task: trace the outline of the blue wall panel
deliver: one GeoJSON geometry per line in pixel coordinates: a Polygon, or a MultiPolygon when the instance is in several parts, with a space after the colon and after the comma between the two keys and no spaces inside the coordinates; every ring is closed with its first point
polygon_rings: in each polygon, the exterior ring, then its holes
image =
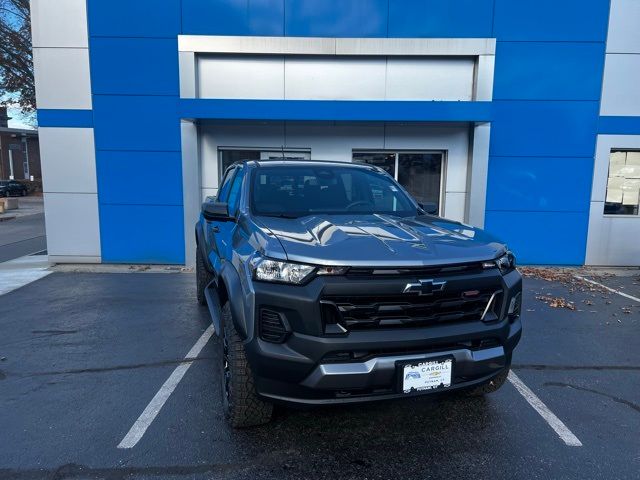
{"type": "Polygon", "coordinates": [[[490,155],[511,156],[593,156],[595,148],[595,136],[599,106],[598,102],[587,102],[571,101],[567,102],[521,101],[493,101],[494,120],[492,125],[490,155]]]}
{"type": "Polygon", "coordinates": [[[602,42],[606,40],[608,18],[609,14],[609,0],[495,0],[494,35],[500,40],[535,41],[591,41],[602,42]]]}
{"type": "Polygon", "coordinates": [[[121,38],[93,38],[90,43],[92,82],[93,94],[102,94],[179,95],[178,44],[177,39],[121,38]]]}
{"type": "Polygon", "coordinates": [[[389,21],[388,36],[393,37],[440,37],[444,38],[459,37],[492,37],[493,0],[389,0],[389,21]]]}
{"type": "Polygon", "coordinates": [[[180,31],[180,0],[163,0],[159,2],[155,0],[88,0],[88,12],[89,32],[90,36],[161,37],[175,38],[180,31]]]}
{"type": "Polygon", "coordinates": [[[285,35],[290,36],[352,37],[387,37],[388,0],[285,0],[285,35]]]}
{"type": "Polygon", "coordinates": [[[330,101],[304,100],[244,100],[222,99],[180,99],[180,118],[199,119],[242,119],[265,120],[299,120],[322,121],[331,120],[354,121],[449,121],[453,122],[482,121],[489,121],[491,117],[491,102],[435,101],[330,101]]]}
{"type": "Polygon", "coordinates": [[[180,152],[141,152],[119,151],[98,151],[96,157],[99,199],[101,204],[183,205],[182,187],[182,161],[180,152]]]}
{"type": "Polygon", "coordinates": [[[485,229],[494,234],[508,245],[515,253],[520,264],[552,264],[579,265],[584,263],[588,220],[588,212],[530,212],[508,211],[487,211],[485,221],[485,229]]]}
{"type": "Polygon", "coordinates": [[[508,206],[509,210],[532,211],[588,211],[592,178],[593,158],[588,157],[578,158],[566,157],[562,158],[552,157],[490,157],[486,210],[505,210],[508,206]]]}
{"type": "Polygon", "coordinates": [[[37,112],[38,127],[54,127],[77,128],[88,128],[93,127],[93,110],[38,109],[37,112]]]}
{"type": "Polygon", "coordinates": [[[494,88],[494,99],[551,100],[600,100],[605,47],[603,43],[571,43],[497,42],[494,88]]]}
{"type": "Polygon", "coordinates": [[[94,109],[95,139],[97,150],[135,150],[158,151],[180,151],[181,147],[180,136],[180,119],[177,108],[178,97],[152,96],[145,97],[133,96],[93,95],[94,109]]]}
{"type": "Polygon", "coordinates": [[[112,263],[184,264],[184,219],[182,206],[117,205],[110,205],[100,204],[100,211],[102,261],[112,263]]]}
{"type": "Polygon", "coordinates": [[[184,34],[229,35],[246,35],[279,36],[284,35],[284,0],[182,0],[182,29],[184,34]]]}

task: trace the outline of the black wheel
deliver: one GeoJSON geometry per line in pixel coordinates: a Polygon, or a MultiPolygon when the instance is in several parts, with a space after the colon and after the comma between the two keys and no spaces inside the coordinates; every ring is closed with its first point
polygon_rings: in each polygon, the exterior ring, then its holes
{"type": "Polygon", "coordinates": [[[204,259],[198,247],[195,248],[197,249],[196,256],[196,269],[197,291],[197,299],[198,303],[202,305],[206,305],[207,303],[204,292],[206,287],[213,279],[213,274],[207,270],[204,259]]]}
{"type": "Polygon", "coordinates": [[[507,367],[498,375],[488,382],[479,386],[473,388],[466,392],[466,396],[475,397],[482,396],[486,394],[492,393],[498,390],[504,384],[507,379],[510,369],[511,368],[507,367]]]}
{"type": "Polygon", "coordinates": [[[223,406],[226,418],[232,427],[239,428],[261,425],[270,422],[273,410],[273,405],[260,399],[257,395],[254,384],[254,378],[247,360],[243,343],[236,331],[233,322],[229,302],[226,302],[222,310],[223,333],[219,335],[222,348],[221,373],[222,395],[223,406]]]}

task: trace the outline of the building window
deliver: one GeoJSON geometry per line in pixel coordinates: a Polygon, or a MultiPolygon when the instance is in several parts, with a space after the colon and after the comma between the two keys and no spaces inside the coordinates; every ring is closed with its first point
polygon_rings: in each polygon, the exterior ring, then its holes
{"type": "Polygon", "coordinates": [[[606,196],[604,210],[604,214],[609,215],[639,215],[640,179],[640,150],[612,150],[610,154],[609,170],[608,175],[606,196]]]}
{"type": "Polygon", "coordinates": [[[235,162],[245,160],[259,160],[282,159],[295,159],[310,160],[310,150],[296,150],[286,149],[282,150],[253,148],[222,148],[218,149],[219,159],[218,179],[221,180],[227,168],[235,162]]]}
{"type": "Polygon", "coordinates": [[[442,215],[443,172],[444,152],[397,152],[353,151],[353,163],[364,163],[377,166],[383,169],[397,180],[413,197],[419,203],[424,205],[433,204],[442,215]]]}

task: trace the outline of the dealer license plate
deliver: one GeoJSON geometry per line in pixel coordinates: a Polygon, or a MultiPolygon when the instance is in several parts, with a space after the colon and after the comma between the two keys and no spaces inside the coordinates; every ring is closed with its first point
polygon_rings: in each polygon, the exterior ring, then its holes
{"type": "Polygon", "coordinates": [[[414,391],[430,390],[450,387],[451,385],[453,362],[451,358],[407,364],[403,365],[401,371],[403,376],[402,387],[404,393],[410,393],[414,391]]]}

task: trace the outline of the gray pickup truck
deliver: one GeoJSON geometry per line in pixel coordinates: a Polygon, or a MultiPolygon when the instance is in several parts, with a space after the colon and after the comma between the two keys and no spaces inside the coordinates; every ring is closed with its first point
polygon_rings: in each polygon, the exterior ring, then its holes
{"type": "Polygon", "coordinates": [[[506,246],[477,228],[428,214],[395,180],[378,167],[341,162],[295,161],[242,161],[227,168],[216,200],[204,202],[196,230],[197,254],[197,299],[208,306],[220,344],[222,396],[227,419],[236,428],[269,422],[274,404],[315,405],[361,402],[448,392],[481,395],[497,390],[507,379],[513,351],[521,336],[520,316],[522,281],[513,256],[506,246]]]}

